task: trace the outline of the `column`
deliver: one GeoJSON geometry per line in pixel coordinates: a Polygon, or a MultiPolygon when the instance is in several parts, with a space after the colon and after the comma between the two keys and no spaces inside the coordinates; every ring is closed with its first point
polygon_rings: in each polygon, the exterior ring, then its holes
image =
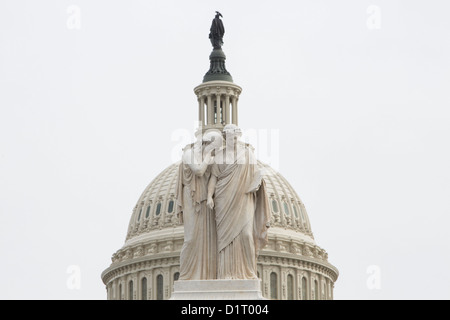
{"type": "Polygon", "coordinates": [[[222,123],[221,112],[221,96],[220,94],[216,94],[216,124],[220,124],[222,123]]]}
{"type": "Polygon", "coordinates": [[[204,108],[204,97],[202,96],[198,98],[199,106],[199,117],[198,119],[202,127],[203,127],[205,123],[204,108]]]}
{"type": "Polygon", "coordinates": [[[198,108],[199,106],[198,113],[198,120],[201,124],[202,118],[202,114],[201,110],[202,112],[201,103],[201,99],[199,96],[198,101],[198,108]]]}
{"type": "Polygon", "coordinates": [[[225,98],[224,113],[225,121],[225,125],[230,123],[230,99],[229,95],[226,95],[225,98]]]}
{"type": "Polygon", "coordinates": [[[210,125],[214,123],[214,112],[213,108],[212,99],[211,95],[208,95],[207,98],[207,124],[210,125]]]}
{"type": "Polygon", "coordinates": [[[331,295],[330,299],[333,300],[334,300],[334,282],[332,282],[331,285],[331,295]]]}
{"type": "Polygon", "coordinates": [[[237,107],[237,98],[236,96],[232,96],[232,123],[236,125],[238,125],[237,107]]]}

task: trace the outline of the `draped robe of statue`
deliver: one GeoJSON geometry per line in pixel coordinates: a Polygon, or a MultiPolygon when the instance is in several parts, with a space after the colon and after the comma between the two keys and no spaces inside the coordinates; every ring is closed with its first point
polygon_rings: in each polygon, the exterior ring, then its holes
{"type": "Polygon", "coordinates": [[[184,242],[181,250],[180,259],[180,280],[199,280],[216,279],[216,259],[217,255],[216,240],[216,231],[215,220],[213,210],[206,206],[207,192],[207,185],[210,174],[209,166],[205,168],[206,163],[202,163],[202,151],[194,152],[194,145],[189,145],[183,151],[183,155],[182,162],[179,167],[177,190],[177,205],[182,214],[184,225],[184,242]],[[196,161],[192,160],[197,157],[196,161]]]}
{"type": "Polygon", "coordinates": [[[223,43],[223,36],[225,32],[224,26],[222,20],[220,20],[219,16],[222,16],[218,13],[213,20],[211,25],[209,37],[214,49],[219,49],[222,47],[223,43]]]}
{"type": "Polygon", "coordinates": [[[211,172],[216,178],[214,193],[214,207],[216,220],[217,234],[218,264],[218,279],[257,279],[256,263],[257,253],[267,244],[267,231],[269,219],[269,204],[264,181],[260,172],[257,168],[255,156],[251,147],[239,142],[233,161],[224,161],[212,165],[211,172]]]}

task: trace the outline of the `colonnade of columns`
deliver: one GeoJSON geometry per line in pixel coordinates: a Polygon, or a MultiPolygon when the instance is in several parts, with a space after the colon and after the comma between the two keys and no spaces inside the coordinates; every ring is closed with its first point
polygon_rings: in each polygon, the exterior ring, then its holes
{"type": "Polygon", "coordinates": [[[223,81],[210,81],[199,86],[194,89],[198,99],[198,120],[200,124],[205,130],[211,128],[220,128],[230,123],[238,125],[238,99],[242,89],[238,86],[232,83],[223,81]]]}

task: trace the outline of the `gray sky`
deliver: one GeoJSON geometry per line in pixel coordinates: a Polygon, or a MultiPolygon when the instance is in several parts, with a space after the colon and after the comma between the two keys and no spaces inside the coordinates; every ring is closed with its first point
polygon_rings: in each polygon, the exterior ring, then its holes
{"type": "Polygon", "coordinates": [[[106,299],[106,292],[99,275],[111,263],[110,256],[124,244],[130,214],[142,191],[156,175],[176,160],[182,132],[193,132],[198,106],[192,89],[200,83],[209,66],[209,28],[216,9],[222,12],[225,26],[224,49],[234,82],[244,88],[240,98],[239,125],[258,134],[253,142],[259,152],[266,133],[275,138],[268,155],[260,154],[260,159],[270,163],[285,176],[305,203],[317,243],[329,253],[329,261],[341,271],[335,287],[335,299],[450,299],[450,239],[448,228],[450,221],[450,108],[450,29],[448,1],[341,0],[307,1],[157,1],[5,0],[0,2],[0,247],[2,282],[1,299],[106,299]],[[80,288],[67,286],[74,268],[80,272],[80,288]],[[375,269],[379,286],[371,287],[375,269]]]}

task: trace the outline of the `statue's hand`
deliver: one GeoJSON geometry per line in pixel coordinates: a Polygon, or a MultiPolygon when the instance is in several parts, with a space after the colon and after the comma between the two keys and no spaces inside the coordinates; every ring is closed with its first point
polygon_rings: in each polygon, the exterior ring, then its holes
{"type": "Polygon", "coordinates": [[[214,207],[214,202],[212,198],[213,197],[208,196],[207,201],[207,206],[211,209],[215,208],[214,207]]]}

